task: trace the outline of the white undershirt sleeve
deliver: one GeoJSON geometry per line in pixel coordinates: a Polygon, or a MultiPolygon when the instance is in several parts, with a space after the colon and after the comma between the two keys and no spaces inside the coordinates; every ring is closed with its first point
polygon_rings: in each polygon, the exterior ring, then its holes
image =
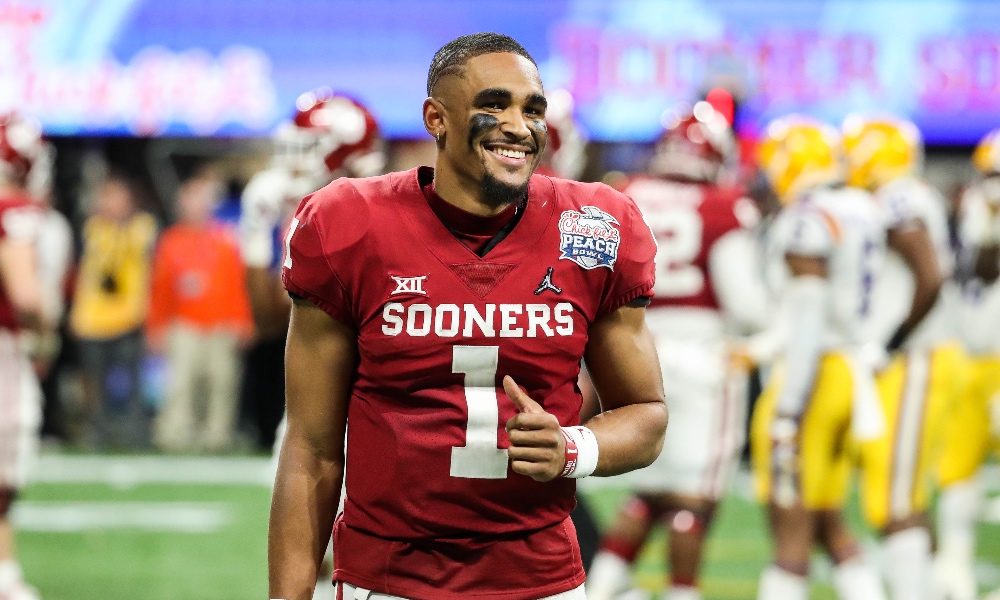
{"type": "Polygon", "coordinates": [[[785,381],[778,399],[777,411],[779,415],[792,416],[800,415],[813,386],[824,345],[829,308],[829,283],[825,278],[811,275],[792,277],[786,290],[787,303],[782,317],[788,320],[784,328],[788,332],[784,353],[785,381]]]}
{"type": "Polygon", "coordinates": [[[768,321],[769,301],[761,263],[760,250],[752,232],[742,229],[736,229],[719,238],[712,247],[709,257],[709,270],[713,287],[723,313],[744,332],[756,332],[766,328],[768,321]]]}

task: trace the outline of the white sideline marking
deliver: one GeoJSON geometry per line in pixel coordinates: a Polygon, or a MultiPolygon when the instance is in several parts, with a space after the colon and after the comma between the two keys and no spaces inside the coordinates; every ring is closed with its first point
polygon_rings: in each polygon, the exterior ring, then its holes
{"type": "Polygon", "coordinates": [[[270,487],[274,476],[272,462],[269,457],[177,457],[155,456],[119,456],[97,455],[69,456],[52,454],[41,456],[31,477],[31,482],[46,483],[101,483],[123,488],[150,483],[214,485],[261,485],[270,487]]]}
{"type": "MultiPolygon", "coordinates": [[[[33,482],[50,483],[100,483],[128,488],[141,483],[162,483],[220,485],[262,485],[270,487],[273,481],[273,463],[271,457],[182,457],[154,456],[73,455],[47,454],[40,457],[31,478],[33,482]]],[[[617,477],[591,477],[577,481],[583,491],[593,491],[605,488],[628,488],[628,483],[617,477]]],[[[987,492],[1000,492],[1000,465],[991,464],[983,467],[981,479],[987,492]]],[[[740,468],[733,484],[733,491],[750,499],[750,474],[740,468]]]]}
{"type": "Polygon", "coordinates": [[[156,532],[209,533],[214,532],[233,521],[232,510],[224,503],[154,502],[37,502],[23,501],[15,505],[12,515],[13,526],[24,531],[59,532],[73,532],[95,530],[123,529],[156,532]]]}

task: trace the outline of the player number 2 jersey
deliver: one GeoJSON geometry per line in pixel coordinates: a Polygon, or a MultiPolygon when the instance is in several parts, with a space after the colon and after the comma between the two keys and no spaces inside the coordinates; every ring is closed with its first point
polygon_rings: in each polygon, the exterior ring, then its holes
{"type": "Polygon", "coordinates": [[[685,183],[653,178],[641,178],[631,181],[623,191],[635,200],[654,233],[659,247],[657,260],[658,272],[655,306],[685,306],[719,310],[720,304],[715,292],[709,267],[710,255],[714,244],[727,233],[746,227],[745,223],[755,217],[756,210],[738,189],[729,189],[701,184],[685,183]]]}

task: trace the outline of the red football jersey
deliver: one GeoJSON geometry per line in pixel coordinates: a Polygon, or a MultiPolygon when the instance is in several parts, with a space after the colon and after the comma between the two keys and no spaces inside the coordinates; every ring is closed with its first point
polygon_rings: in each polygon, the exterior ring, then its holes
{"type": "Polygon", "coordinates": [[[433,178],[433,169],[423,168],[366,179],[339,179],[301,202],[287,238],[283,275],[284,286],[357,330],[360,359],[349,407],[345,507],[335,538],[367,550],[338,550],[335,578],[408,598],[537,598],[582,584],[583,572],[568,515],[574,503],[575,480],[565,478],[543,484],[509,471],[505,423],[516,411],[500,385],[508,374],[564,426],[577,424],[582,397],[576,383],[590,324],[634,299],[653,294],[655,243],[634,202],[603,184],[586,184],[536,175],[530,181],[526,208],[509,234],[481,258],[451,234],[431,209],[421,187],[433,178]]]}
{"type": "MultiPolygon", "coordinates": [[[[42,215],[36,204],[29,198],[25,196],[0,197],[0,240],[4,240],[9,238],[30,241],[35,239],[42,215]]],[[[0,276],[0,329],[18,330],[19,326],[16,317],[16,313],[0,276]]]]}
{"type": "Polygon", "coordinates": [[[744,226],[757,211],[741,189],[647,177],[630,180],[623,189],[638,205],[654,233],[659,247],[657,255],[657,279],[653,307],[696,307],[719,310],[719,304],[713,286],[709,268],[709,258],[714,244],[727,233],[744,226]]]}

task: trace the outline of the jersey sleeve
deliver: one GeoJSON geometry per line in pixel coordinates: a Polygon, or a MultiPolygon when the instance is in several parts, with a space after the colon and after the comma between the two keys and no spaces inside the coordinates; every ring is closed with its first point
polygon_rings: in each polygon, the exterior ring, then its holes
{"type": "Polygon", "coordinates": [[[889,185],[881,190],[878,194],[878,202],[885,220],[886,229],[897,229],[910,226],[922,218],[916,203],[914,193],[905,185],[889,185]]]}
{"type": "Polygon", "coordinates": [[[958,230],[962,244],[968,247],[977,247],[990,244],[994,238],[1000,239],[1000,221],[1000,216],[991,213],[988,202],[979,187],[972,187],[966,191],[962,199],[958,230]]]}
{"type": "Polygon", "coordinates": [[[657,246],[652,232],[634,201],[630,197],[607,188],[608,193],[615,195],[623,206],[625,219],[621,226],[622,240],[619,256],[614,267],[609,285],[603,297],[598,313],[598,317],[608,314],[640,297],[652,297],[655,280],[655,258],[657,246]]]}
{"type": "Polygon", "coordinates": [[[330,253],[326,247],[330,243],[327,236],[336,231],[335,224],[329,222],[334,211],[326,210],[330,194],[342,193],[353,194],[351,189],[325,189],[306,197],[301,201],[285,237],[285,246],[282,267],[282,283],[288,292],[306,299],[338,321],[349,324],[353,322],[351,306],[340,275],[335,268],[330,253]]]}
{"type": "Polygon", "coordinates": [[[762,330],[766,327],[770,309],[760,249],[752,232],[744,228],[736,228],[726,233],[714,243],[709,255],[709,271],[716,296],[723,311],[736,325],[747,331],[753,332],[762,330]]]}
{"type": "Polygon", "coordinates": [[[6,239],[24,242],[30,242],[37,238],[42,224],[42,214],[35,206],[25,205],[0,209],[0,239],[6,239]]]}
{"type": "Polygon", "coordinates": [[[840,236],[839,227],[834,218],[817,207],[794,207],[789,215],[788,235],[784,245],[784,253],[819,258],[827,257],[832,251],[840,236]]]}

